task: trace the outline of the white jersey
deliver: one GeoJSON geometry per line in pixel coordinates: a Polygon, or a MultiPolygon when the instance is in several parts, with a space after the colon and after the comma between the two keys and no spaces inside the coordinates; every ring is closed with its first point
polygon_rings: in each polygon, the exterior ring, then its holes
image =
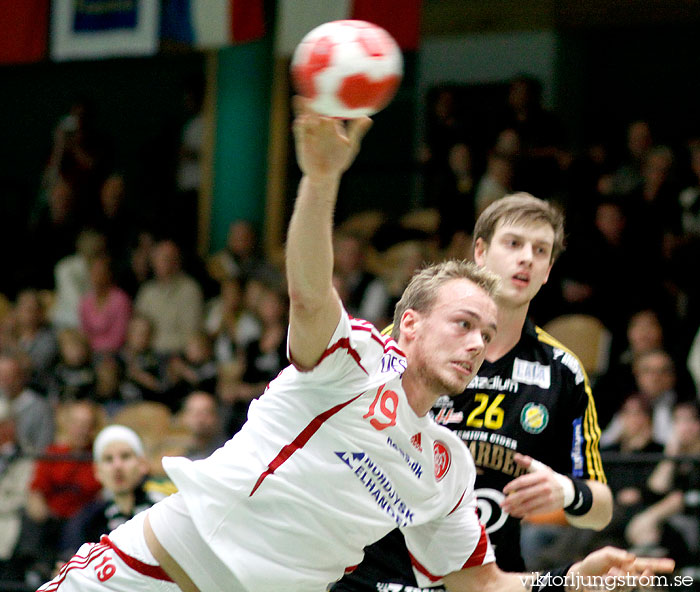
{"type": "MultiPolygon", "coordinates": [[[[475,467],[467,449],[456,436],[426,416],[418,417],[409,405],[401,381],[407,361],[394,340],[381,335],[371,324],[343,315],[328,348],[315,368],[305,373],[291,366],[282,371],[260,398],[252,403],[244,429],[208,458],[193,462],[181,457],[163,459],[163,466],[183,496],[189,513],[208,546],[249,590],[257,592],[287,590],[319,592],[363,560],[363,548],[398,526],[403,531],[419,582],[432,583],[466,565],[480,565],[494,560],[490,544],[477,518],[474,491],[475,467]]],[[[207,557],[196,557],[197,565],[180,565],[197,584],[196,573],[207,566],[207,557]]]]}

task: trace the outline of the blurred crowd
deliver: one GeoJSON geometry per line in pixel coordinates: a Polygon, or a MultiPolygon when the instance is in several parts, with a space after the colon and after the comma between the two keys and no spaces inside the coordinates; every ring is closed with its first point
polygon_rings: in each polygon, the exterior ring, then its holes
{"type": "MultiPolygon", "coordinates": [[[[195,96],[190,117],[182,128],[180,156],[172,180],[171,209],[155,224],[141,223],[127,197],[129,181],[112,165],[108,141],[94,128],[88,103],[78,101],[58,124],[27,235],[18,290],[0,299],[0,533],[0,580],[39,583],[86,538],[173,491],[158,461],[165,454],[182,454],[194,459],[205,457],[240,429],[250,403],[286,365],[287,300],[283,268],[260,251],[258,229],[248,220],[232,220],[225,248],[202,259],[196,255],[196,202],[202,123],[195,96]],[[134,432],[119,432],[124,450],[94,443],[103,427],[119,425],[134,432]]],[[[379,211],[357,212],[340,223],[336,238],[335,285],[350,313],[382,327],[392,321],[393,307],[413,272],[424,263],[447,257],[471,258],[470,232],[477,215],[494,200],[518,190],[557,202],[567,215],[567,249],[531,310],[538,325],[570,313],[597,317],[612,336],[604,360],[592,374],[607,475],[616,500],[614,520],[604,532],[576,538],[581,551],[604,542],[670,554],[682,565],[699,565],[700,421],[697,396],[700,377],[700,282],[692,281],[694,262],[700,258],[700,133],[666,142],[644,118],[622,123],[616,133],[574,151],[561,121],[543,106],[540,83],[524,75],[511,80],[503,103],[481,110],[478,118],[465,107],[458,88],[439,88],[430,93],[425,135],[417,158],[423,184],[421,206],[397,219],[379,211]]],[[[558,559],[557,546],[567,545],[566,533],[544,537],[541,530],[527,537],[532,568],[558,559]]]]}

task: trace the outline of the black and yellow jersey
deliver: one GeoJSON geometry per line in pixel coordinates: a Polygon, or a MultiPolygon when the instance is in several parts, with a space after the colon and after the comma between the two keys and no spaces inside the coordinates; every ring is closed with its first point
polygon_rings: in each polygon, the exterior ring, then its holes
{"type": "MultiPolygon", "coordinates": [[[[440,397],[432,411],[434,420],[457,433],[471,451],[477,468],[476,489],[479,512],[495,550],[498,564],[504,571],[525,571],[520,551],[520,521],[501,511],[500,503],[504,498],[503,489],[508,482],[524,472],[512,460],[516,452],[532,456],[562,474],[605,482],[598,444],[600,436],[594,401],[589,380],[578,358],[568,349],[528,319],[524,326],[520,340],[512,350],[493,363],[484,362],[477,375],[463,393],[455,397],[440,397]]],[[[411,590],[415,586],[410,561],[400,533],[396,531],[365,550],[365,559],[355,571],[342,579],[333,590],[411,590]]]]}

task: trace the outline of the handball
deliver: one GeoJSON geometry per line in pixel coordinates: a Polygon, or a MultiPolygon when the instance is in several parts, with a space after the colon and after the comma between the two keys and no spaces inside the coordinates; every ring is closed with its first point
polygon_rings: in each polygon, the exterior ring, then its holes
{"type": "Polygon", "coordinates": [[[382,28],[369,22],[357,20],[340,20],[325,23],[311,30],[296,47],[291,64],[292,81],[298,93],[309,100],[311,109],[324,116],[348,119],[372,115],[386,106],[394,96],[399,86],[403,71],[403,61],[401,52],[395,40],[382,28]]]}

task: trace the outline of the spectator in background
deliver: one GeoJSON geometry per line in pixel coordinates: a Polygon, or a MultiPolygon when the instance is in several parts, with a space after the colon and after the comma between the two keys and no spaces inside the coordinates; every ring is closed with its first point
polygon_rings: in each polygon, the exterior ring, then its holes
{"type": "Polygon", "coordinates": [[[207,311],[205,317],[205,327],[206,331],[214,343],[214,356],[218,362],[230,362],[239,354],[242,343],[240,328],[240,320],[243,314],[243,292],[241,282],[236,278],[229,278],[220,283],[220,295],[207,302],[207,311]]]}
{"type": "Polygon", "coordinates": [[[499,199],[512,192],[512,186],[514,171],[513,160],[511,156],[505,152],[494,149],[489,152],[486,169],[477,186],[475,196],[475,216],[478,218],[481,214],[490,204],[499,199]]]}
{"type": "Polygon", "coordinates": [[[54,435],[54,421],[53,412],[46,399],[27,386],[28,374],[22,358],[15,354],[5,353],[0,356],[0,399],[8,403],[16,423],[17,440],[21,448],[28,454],[35,454],[40,453],[52,442],[54,435]]]}
{"type": "Polygon", "coordinates": [[[41,460],[37,461],[27,502],[27,520],[23,528],[21,548],[23,557],[34,559],[37,564],[34,568],[41,573],[52,571],[64,524],[98,495],[101,486],[94,476],[90,454],[94,438],[101,426],[102,416],[99,406],[87,400],[70,402],[56,412],[59,431],[55,442],[46,448],[41,460]]]}
{"type": "Polygon", "coordinates": [[[45,392],[49,385],[51,371],[58,358],[58,345],[55,333],[52,327],[47,324],[43,302],[38,292],[32,289],[25,289],[18,294],[14,310],[18,348],[29,357],[31,368],[30,384],[40,390],[45,392]]]}
{"type": "Polygon", "coordinates": [[[118,354],[118,359],[123,369],[124,377],[120,389],[126,400],[160,400],[162,388],[160,365],[159,360],[152,348],[153,327],[151,321],[145,316],[135,314],[130,320],[128,325],[126,342],[118,354]]]}
{"type": "Polygon", "coordinates": [[[125,259],[119,259],[116,275],[117,277],[117,284],[134,300],[140,287],[153,277],[153,271],[151,265],[155,243],[154,237],[152,233],[142,229],[133,240],[125,259]]]}
{"type": "Polygon", "coordinates": [[[102,184],[99,194],[99,202],[100,208],[95,217],[93,227],[105,237],[108,252],[115,258],[122,258],[128,250],[129,245],[134,236],[133,225],[133,218],[127,211],[125,181],[123,174],[114,172],[108,176],[102,184]]]}
{"type": "Polygon", "coordinates": [[[15,554],[20,535],[22,519],[28,493],[30,480],[33,472],[33,462],[23,451],[18,442],[15,420],[9,403],[0,397],[0,534],[0,581],[23,581],[24,577],[23,566],[15,554]]]}
{"type": "Polygon", "coordinates": [[[506,107],[500,121],[500,130],[509,129],[516,131],[520,144],[520,156],[515,173],[514,185],[520,190],[524,190],[550,200],[561,188],[564,170],[570,165],[571,157],[566,148],[566,140],[563,126],[555,114],[545,108],[543,104],[543,90],[541,82],[535,78],[522,74],[512,79],[509,86],[506,107]]]}
{"type": "Polygon", "coordinates": [[[153,347],[156,353],[164,358],[183,352],[188,338],[193,333],[201,329],[203,320],[203,295],[199,283],[181,270],[180,250],[177,244],[171,240],[164,240],[156,244],[153,252],[152,261],[155,277],[142,285],[137,294],[134,310],[150,319],[153,325],[153,347]]]}
{"type": "Polygon", "coordinates": [[[698,542],[698,528],[700,524],[700,472],[697,467],[700,460],[700,410],[696,402],[681,402],[673,409],[673,429],[664,451],[667,458],[658,464],[648,482],[650,490],[662,496],[660,500],[635,516],[628,524],[626,534],[629,544],[647,551],[660,546],[668,556],[673,556],[679,566],[696,564],[700,546],[698,542]]]}
{"type": "Polygon", "coordinates": [[[55,266],[55,297],[50,319],[55,328],[76,328],[80,327],[79,310],[79,304],[82,297],[88,290],[90,285],[89,270],[92,262],[95,258],[104,254],[106,249],[106,241],[104,236],[91,229],[81,231],[76,241],[75,253],[60,260],[55,266]]]}
{"type": "Polygon", "coordinates": [[[646,158],[653,145],[653,137],[650,124],[647,120],[640,119],[631,122],[627,127],[626,142],[626,153],[622,163],[614,173],[612,187],[613,193],[620,195],[628,194],[641,185],[643,180],[642,169],[646,158]]]}
{"type": "Polygon", "coordinates": [[[60,359],[53,372],[53,384],[50,391],[50,395],[53,400],[59,402],[67,402],[79,399],[94,398],[94,393],[96,381],[96,375],[92,362],[92,356],[88,341],[84,335],[76,329],[67,328],[60,331],[58,336],[60,351],[60,359]]]}
{"type": "Polygon", "coordinates": [[[86,506],[65,524],[59,554],[62,560],[68,560],[83,542],[99,542],[101,535],[108,533],[140,512],[148,508],[165,496],[146,490],[144,486],[149,472],[149,466],[141,439],[132,429],[121,425],[110,425],[99,432],[94,441],[92,454],[95,477],[102,487],[102,496],[86,506]]]}
{"type": "MultiPolygon", "coordinates": [[[[652,421],[653,439],[659,443],[666,444],[672,433],[672,408],[681,398],[676,391],[677,378],[674,361],[669,353],[661,348],[639,353],[633,362],[632,369],[635,381],[635,390],[648,402],[652,409],[652,421]]],[[[604,431],[601,437],[601,445],[608,445],[618,439],[622,428],[619,411],[613,417],[610,423],[604,431]]]]}
{"type": "Polygon", "coordinates": [[[388,303],[389,295],[383,281],[366,268],[365,248],[360,238],[346,233],[335,233],[334,238],[334,279],[339,293],[347,309],[351,315],[374,323],[383,317],[388,303]]]}
{"type": "Polygon", "coordinates": [[[58,261],[74,252],[76,239],[82,227],[77,215],[76,197],[73,185],[64,176],[60,176],[53,181],[48,189],[48,202],[41,205],[39,211],[31,221],[27,240],[26,265],[21,275],[24,284],[40,289],[53,289],[55,281],[55,267],[58,261]]]}
{"type": "Polygon", "coordinates": [[[90,289],[81,298],[79,302],[79,310],[80,328],[87,338],[93,353],[99,355],[107,353],[112,354],[117,352],[123,345],[126,339],[127,328],[131,313],[131,302],[129,296],[120,288],[114,284],[110,257],[103,254],[95,257],[90,263],[89,272],[90,289]]]}
{"type": "Polygon", "coordinates": [[[634,360],[645,352],[662,349],[665,343],[663,327],[657,313],[651,309],[643,309],[631,315],[627,324],[626,335],[627,348],[618,355],[611,351],[611,362],[607,371],[595,383],[596,400],[599,422],[603,428],[607,426],[612,416],[620,407],[626,396],[635,392],[636,384],[632,368],[634,360]]]}
{"type": "Polygon", "coordinates": [[[202,390],[213,393],[216,384],[217,364],[214,357],[210,337],[203,331],[198,331],[188,338],[183,356],[175,355],[169,359],[166,374],[168,386],[163,398],[163,402],[170,407],[173,412],[179,409],[185,396],[193,390],[202,390]]]}
{"type": "Polygon", "coordinates": [[[236,433],[245,421],[249,402],[262,394],[268,383],[278,375],[280,371],[288,365],[286,346],[287,330],[287,295],[280,287],[264,286],[256,309],[256,313],[261,323],[261,332],[259,337],[250,341],[243,350],[243,371],[236,398],[241,402],[228,428],[229,433],[236,433]]]}
{"type": "Polygon", "coordinates": [[[229,278],[238,278],[242,283],[246,283],[255,270],[264,265],[264,261],[259,257],[257,236],[253,224],[245,220],[234,220],[229,225],[225,247],[211,256],[207,262],[207,269],[210,276],[220,282],[229,278]]]}
{"type": "Polygon", "coordinates": [[[226,442],[226,438],[223,432],[219,406],[215,397],[208,392],[199,390],[192,392],[186,397],[182,406],[180,421],[182,425],[192,437],[192,443],[185,452],[185,456],[191,460],[197,460],[207,457],[226,442]]]}

